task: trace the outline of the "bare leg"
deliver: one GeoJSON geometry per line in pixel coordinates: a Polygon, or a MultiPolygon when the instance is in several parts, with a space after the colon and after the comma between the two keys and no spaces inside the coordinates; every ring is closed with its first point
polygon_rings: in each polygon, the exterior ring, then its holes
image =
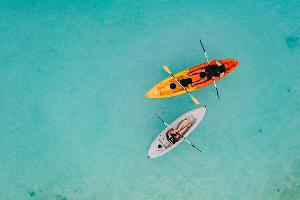
{"type": "Polygon", "coordinates": [[[207,79],[206,75],[204,78],[200,79],[200,80],[193,83],[192,86],[196,85],[197,84],[201,83],[207,80],[207,79]]]}
{"type": "Polygon", "coordinates": [[[205,69],[199,69],[187,75],[192,76],[193,75],[201,72],[205,72],[205,69]]]}
{"type": "Polygon", "coordinates": [[[180,137],[180,135],[186,131],[192,124],[192,121],[188,119],[186,119],[181,122],[181,123],[178,127],[176,131],[177,134],[178,132],[178,137],[180,137]]]}

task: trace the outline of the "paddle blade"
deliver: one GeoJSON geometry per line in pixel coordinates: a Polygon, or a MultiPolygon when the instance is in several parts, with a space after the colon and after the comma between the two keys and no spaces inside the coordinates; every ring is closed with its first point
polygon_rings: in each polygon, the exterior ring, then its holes
{"type": "Polygon", "coordinates": [[[192,99],[195,104],[199,105],[201,103],[197,100],[199,99],[197,99],[193,96],[191,96],[192,99]]]}
{"type": "Polygon", "coordinates": [[[204,47],[200,38],[200,43],[202,47],[206,60],[206,61],[209,65],[208,57],[204,47]]]}
{"type": "Polygon", "coordinates": [[[202,47],[204,53],[205,52],[206,52],[201,40],[200,38],[200,43],[202,47]]]}
{"type": "Polygon", "coordinates": [[[165,65],[163,66],[164,72],[165,70],[168,74],[172,74],[169,68],[165,65]]]}
{"type": "Polygon", "coordinates": [[[217,88],[216,86],[216,90],[218,98],[220,99],[219,93],[217,88]]]}
{"type": "Polygon", "coordinates": [[[217,86],[215,81],[214,79],[214,84],[218,98],[220,99],[220,98],[217,86]]]}

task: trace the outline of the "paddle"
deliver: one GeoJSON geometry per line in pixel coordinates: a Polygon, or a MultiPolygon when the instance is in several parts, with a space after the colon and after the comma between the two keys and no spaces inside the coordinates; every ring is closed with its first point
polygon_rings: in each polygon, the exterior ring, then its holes
{"type": "Polygon", "coordinates": [[[205,55],[207,64],[209,64],[209,63],[208,59],[207,54],[201,40],[200,38],[200,43],[202,47],[204,54],[205,55]]]}
{"type": "MultiPolygon", "coordinates": [[[[204,54],[205,55],[207,64],[209,65],[209,63],[208,59],[207,54],[200,38],[200,43],[202,47],[204,54]]],[[[217,86],[214,78],[213,77],[214,82],[214,86],[216,90],[218,98],[220,99],[220,98],[217,86]]]]}
{"type": "Polygon", "coordinates": [[[217,95],[220,100],[219,94],[215,80],[213,79],[214,80],[214,84],[217,94],[217,95]]]}
{"type": "Polygon", "coordinates": [[[199,99],[197,99],[193,96],[192,96],[188,90],[179,82],[177,78],[173,75],[168,67],[164,65],[163,67],[164,71],[165,71],[173,77],[177,82],[188,94],[191,98],[195,104],[199,105],[200,104],[198,100],[199,99]]]}
{"type": "MultiPolygon", "coordinates": [[[[178,133],[178,134],[180,137],[181,138],[194,148],[198,150],[200,152],[202,152],[199,148],[194,145],[183,136],[182,135],[178,133]]],[[[169,126],[156,112],[156,116],[168,127],[171,128],[173,128],[169,126]]]]}

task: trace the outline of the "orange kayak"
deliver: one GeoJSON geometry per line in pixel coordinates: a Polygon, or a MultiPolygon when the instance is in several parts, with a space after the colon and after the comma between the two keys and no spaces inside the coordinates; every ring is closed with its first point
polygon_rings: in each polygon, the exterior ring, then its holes
{"type": "MultiPolygon", "coordinates": [[[[188,80],[187,86],[185,86],[188,91],[191,92],[193,91],[214,83],[214,80],[217,81],[221,79],[227,75],[235,69],[239,64],[239,60],[230,59],[225,60],[218,60],[226,67],[226,71],[222,77],[216,77],[213,79],[201,78],[199,74],[200,72],[205,70],[205,68],[209,67],[207,63],[200,64],[187,69],[180,72],[174,75],[180,82],[184,80],[188,80]]],[[[175,79],[171,75],[171,77],[165,79],[157,84],[145,94],[145,98],[166,98],[179,95],[186,93],[186,92],[175,79]]],[[[216,60],[209,61],[209,65],[216,65],[216,60]]]]}

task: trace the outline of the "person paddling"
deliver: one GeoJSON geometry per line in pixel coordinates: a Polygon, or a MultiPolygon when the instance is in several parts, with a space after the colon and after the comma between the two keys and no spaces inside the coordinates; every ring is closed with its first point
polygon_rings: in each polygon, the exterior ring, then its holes
{"type": "Polygon", "coordinates": [[[208,81],[209,80],[213,78],[222,77],[223,77],[225,72],[226,72],[226,67],[221,63],[217,60],[216,59],[216,64],[213,65],[209,65],[206,69],[205,67],[205,72],[207,72],[208,81]]]}
{"type": "Polygon", "coordinates": [[[222,63],[217,60],[216,59],[216,64],[209,65],[205,68],[202,68],[195,71],[189,74],[189,76],[192,76],[196,74],[199,74],[200,79],[199,79],[193,83],[193,85],[204,82],[204,81],[212,79],[212,78],[223,77],[225,72],[226,72],[226,68],[222,63]]]}
{"type": "MultiPolygon", "coordinates": [[[[184,78],[180,80],[179,79],[180,84],[184,87],[189,87],[189,85],[191,85],[193,83],[191,78],[185,78],[187,79],[184,78]]],[[[170,83],[170,89],[176,89],[176,87],[177,87],[175,83],[170,83]]]]}

